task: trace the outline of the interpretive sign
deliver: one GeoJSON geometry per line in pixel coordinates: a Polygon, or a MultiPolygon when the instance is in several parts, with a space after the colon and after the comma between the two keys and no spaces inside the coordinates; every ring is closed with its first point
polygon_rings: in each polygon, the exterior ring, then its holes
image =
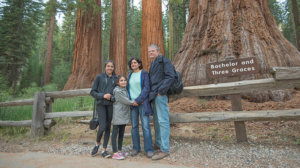
{"type": "Polygon", "coordinates": [[[221,77],[236,76],[246,75],[258,73],[259,71],[256,59],[255,57],[250,57],[246,58],[236,59],[226,61],[211,63],[207,64],[206,66],[207,74],[210,79],[221,78],[221,77]]]}

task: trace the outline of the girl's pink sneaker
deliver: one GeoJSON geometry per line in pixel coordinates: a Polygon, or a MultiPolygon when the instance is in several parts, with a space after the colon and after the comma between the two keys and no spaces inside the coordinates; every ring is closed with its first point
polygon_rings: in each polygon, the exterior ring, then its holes
{"type": "Polygon", "coordinates": [[[112,157],[112,159],[120,160],[124,160],[126,158],[119,153],[114,153],[112,157]]]}

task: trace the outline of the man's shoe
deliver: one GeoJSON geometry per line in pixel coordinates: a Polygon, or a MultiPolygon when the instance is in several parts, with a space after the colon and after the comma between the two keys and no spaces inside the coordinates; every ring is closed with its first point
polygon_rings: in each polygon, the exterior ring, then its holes
{"type": "Polygon", "coordinates": [[[146,155],[148,158],[153,158],[151,157],[155,154],[154,153],[150,151],[151,152],[147,152],[146,155]]]}
{"type": "Polygon", "coordinates": [[[140,152],[135,150],[134,150],[131,152],[131,156],[135,156],[140,152]]]}
{"type": "Polygon", "coordinates": [[[95,145],[91,153],[91,157],[92,155],[93,157],[97,155],[96,154],[98,153],[99,146],[101,145],[96,146],[98,145],[95,145]]]}
{"type": "Polygon", "coordinates": [[[108,158],[112,155],[108,154],[108,152],[106,151],[102,151],[102,155],[104,158],[108,158]]]}
{"type": "Polygon", "coordinates": [[[161,151],[158,152],[158,153],[152,156],[152,160],[159,160],[164,158],[168,156],[169,156],[169,154],[161,151]]]}

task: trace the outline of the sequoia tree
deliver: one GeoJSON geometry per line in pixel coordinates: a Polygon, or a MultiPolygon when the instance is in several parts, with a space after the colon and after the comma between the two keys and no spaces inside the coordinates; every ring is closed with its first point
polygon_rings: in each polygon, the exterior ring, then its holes
{"type": "Polygon", "coordinates": [[[101,14],[100,10],[101,4],[101,0],[85,0],[89,3],[83,3],[82,7],[78,9],[77,15],[76,28],[76,34],[74,48],[73,61],[71,73],[67,82],[63,90],[73,89],[86,88],[90,88],[97,74],[101,72],[102,61],[101,60],[101,14]]]}
{"type": "Polygon", "coordinates": [[[141,61],[142,59],[144,69],[148,70],[150,66],[150,59],[148,56],[148,46],[151,44],[157,44],[160,48],[160,53],[164,55],[164,46],[163,37],[162,16],[162,9],[161,0],[143,0],[142,3],[142,28],[141,49],[141,61]]]}
{"type": "Polygon", "coordinates": [[[118,74],[126,75],[127,65],[127,34],[126,23],[127,5],[125,0],[119,1],[121,0],[112,0],[112,17],[111,22],[110,43],[110,59],[114,61],[116,66],[115,69],[116,74],[120,75],[118,74]]]}
{"type": "Polygon", "coordinates": [[[223,61],[230,56],[234,56],[235,58],[256,57],[261,73],[248,76],[241,76],[240,80],[248,79],[267,78],[272,76],[269,71],[270,67],[279,66],[300,66],[300,54],[297,50],[291,43],[287,41],[277,28],[275,21],[269,10],[267,1],[250,0],[230,0],[226,1],[212,0],[191,0],[189,6],[189,16],[181,46],[176,55],[174,62],[175,67],[182,75],[185,86],[222,82],[226,82],[228,79],[222,79],[208,80],[206,73],[206,64],[214,62],[223,61]]]}

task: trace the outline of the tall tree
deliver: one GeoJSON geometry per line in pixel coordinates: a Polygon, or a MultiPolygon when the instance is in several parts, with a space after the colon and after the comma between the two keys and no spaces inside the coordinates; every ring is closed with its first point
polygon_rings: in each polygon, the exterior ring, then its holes
{"type": "Polygon", "coordinates": [[[276,0],[268,0],[268,4],[270,11],[274,17],[276,21],[277,26],[283,24],[284,20],[285,21],[283,8],[280,3],[276,0]]]}
{"type": "Polygon", "coordinates": [[[168,44],[168,53],[165,54],[171,59],[169,60],[173,60],[178,49],[180,45],[181,40],[183,36],[184,31],[186,24],[186,14],[187,6],[186,8],[187,2],[187,0],[169,0],[168,11],[169,15],[168,16],[169,20],[168,18],[169,25],[168,28],[167,33],[164,33],[169,35],[168,44]]]}
{"type": "Polygon", "coordinates": [[[110,40],[111,20],[112,11],[111,4],[111,0],[103,0],[103,5],[101,9],[101,12],[103,17],[102,28],[102,61],[110,59],[109,58],[110,40]]]}
{"type": "Polygon", "coordinates": [[[7,83],[12,89],[14,94],[16,94],[16,90],[21,77],[22,72],[27,60],[32,54],[34,50],[34,46],[36,45],[37,37],[40,27],[42,23],[42,3],[37,1],[29,0],[18,1],[20,0],[4,0],[1,6],[0,29],[0,56],[0,69],[5,77],[8,81],[7,83]]]}
{"type": "Polygon", "coordinates": [[[188,0],[181,0],[175,5],[174,10],[174,23],[177,23],[175,24],[174,25],[174,54],[172,60],[174,59],[175,55],[177,52],[180,46],[181,41],[183,36],[186,25],[186,21],[188,6],[188,0]]]}
{"type": "Polygon", "coordinates": [[[148,46],[151,44],[156,44],[160,47],[160,51],[164,56],[164,43],[163,39],[162,18],[162,7],[161,0],[143,0],[142,3],[142,28],[141,49],[141,59],[143,63],[144,68],[148,70],[150,66],[150,59],[148,56],[148,46]]]}
{"type": "Polygon", "coordinates": [[[292,12],[293,16],[294,26],[296,36],[295,40],[296,38],[296,46],[300,52],[300,23],[299,10],[297,2],[297,0],[291,0],[292,4],[292,12]]]}
{"type": "Polygon", "coordinates": [[[141,10],[139,6],[135,6],[133,0],[130,0],[127,4],[127,57],[140,57],[141,49],[141,18],[142,14],[141,10]]]}
{"type": "Polygon", "coordinates": [[[73,52],[75,37],[75,29],[77,9],[76,6],[76,0],[64,0],[59,3],[57,1],[57,15],[60,15],[61,11],[64,15],[63,21],[61,26],[55,28],[55,31],[53,43],[54,44],[53,49],[53,53],[51,69],[51,83],[55,84],[58,89],[63,89],[66,83],[71,72],[72,60],[73,52]]]}
{"type": "Polygon", "coordinates": [[[116,65],[115,70],[116,74],[119,74],[126,75],[127,65],[127,27],[126,23],[127,15],[126,17],[127,11],[127,4],[125,0],[124,1],[116,0],[112,0],[112,17],[111,22],[110,43],[110,59],[114,61],[116,65]]]}
{"type": "Polygon", "coordinates": [[[73,59],[71,74],[63,90],[73,89],[86,88],[90,88],[97,74],[101,73],[101,67],[102,63],[101,58],[101,0],[85,0],[81,5],[77,12],[76,31],[73,59]]]}
{"type": "Polygon", "coordinates": [[[173,5],[170,0],[169,5],[169,42],[168,51],[169,49],[168,55],[170,60],[172,60],[172,58],[174,54],[174,26],[173,22],[174,24],[173,19],[174,19],[173,12],[173,5]]]}
{"type": "Polygon", "coordinates": [[[52,54],[53,36],[53,35],[55,23],[56,7],[56,0],[50,0],[48,4],[48,12],[50,16],[49,30],[48,35],[48,39],[47,56],[46,66],[45,75],[45,84],[48,84],[50,81],[51,62],[52,54]]]}
{"type": "Polygon", "coordinates": [[[227,79],[208,80],[206,73],[206,64],[211,62],[224,61],[226,57],[233,56],[236,58],[241,58],[254,56],[258,60],[260,68],[260,74],[246,76],[242,76],[241,79],[266,78],[271,76],[269,69],[273,66],[300,66],[300,54],[294,46],[285,39],[278,29],[268,7],[267,1],[257,1],[239,0],[229,1],[205,0],[201,1],[195,0],[191,0],[189,6],[189,19],[179,51],[176,56],[174,62],[176,69],[181,72],[183,80],[186,86],[220,82],[222,82],[227,79]]]}

